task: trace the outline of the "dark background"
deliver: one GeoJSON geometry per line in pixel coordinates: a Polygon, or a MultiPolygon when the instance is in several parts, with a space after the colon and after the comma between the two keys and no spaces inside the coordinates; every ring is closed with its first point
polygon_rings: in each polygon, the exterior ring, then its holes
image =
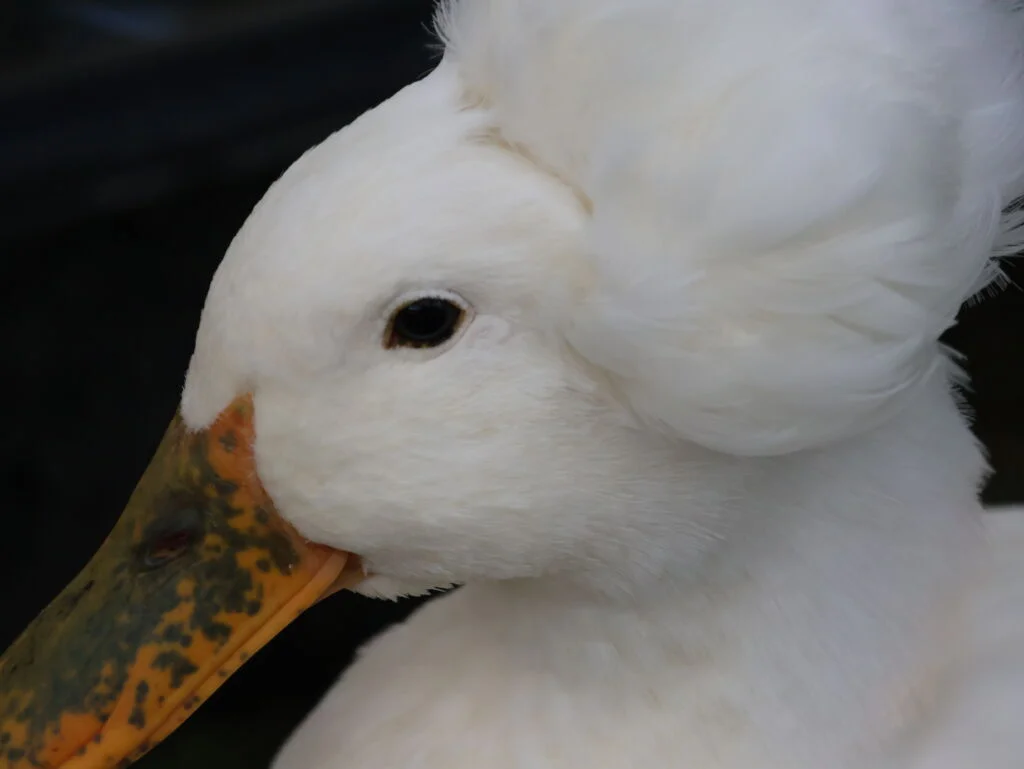
{"type": "MultiPolygon", "coordinates": [[[[85,563],[114,522],[175,409],[208,281],[230,239],[267,186],[299,153],[434,66],[428,0],[0,0],[0,234],[4,392],[8,392],[0,442],[0,642],[3,649],[85,563]]],[[[138,765],[146,769],[175,767],[259,769],[369,636],[415,607],[414,602],[392,605],[339,595],[309,611],[228,682],[184,727],[138,765]]],[[[965,354],[975,383],[976,428],[998,470],[985,492],[991,502],[1024,500],[1024,410],[1021,405],[1024,293],[1015,287],[966,312],[948,340],[965,354]]]]}

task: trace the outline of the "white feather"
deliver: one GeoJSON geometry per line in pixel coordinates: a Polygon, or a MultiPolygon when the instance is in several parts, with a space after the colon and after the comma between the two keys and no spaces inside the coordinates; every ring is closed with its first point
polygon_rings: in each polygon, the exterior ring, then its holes
{"type": "Polygon", "coordinates": [[[771,3],[710,0],[474,0],[446,5],[440,27],[471,94],[489,108],[500,134],[574,186],[590,202],[589,245],[595,287],[585,306],[566,317],[570,339],[582,353],[614,375],[633,408],[648,421],[715,448],[735,453],[768,454],[805,448],[873,427],[913,398],[942,368],[937,338],[952,323],[962,302],[996,277],[990,256],[1015,250],[1023,238],[1019,230],[1006,239],[1002,212],[1024,189],[1024,24],[992,0],[791,0],[771,3]]]}
{"type": "Polygon", "coordinates": [[[305,155],[268,192],[229,249],[208,295],[181,406],[187,425],[200,428],[243,391],[254,393],[258,474],[281,513],[311,540],[359,554],[373,576],[359,590],[388,597],[464,584],[370,645],[279,757],[278,769],[675,769],[1020,769],[1024,615],[1012,585],[1024,580],[1020,532],[984,523],[976,494],[986,467],[952,387],[959,375],[939,341],[963,300],[996,279],[992,258],[1019,248],[1021,214],[1003,214],[1024,186],[1024,101],[1021,20],[1003,0],[462,0],[445,5],[440,22],[449,47],[439,68],[305,155]],[[453,295],[473,311],[450,341],[437,349],[388,349],[382,343],[392,309],[423,293],[453,295]]]}

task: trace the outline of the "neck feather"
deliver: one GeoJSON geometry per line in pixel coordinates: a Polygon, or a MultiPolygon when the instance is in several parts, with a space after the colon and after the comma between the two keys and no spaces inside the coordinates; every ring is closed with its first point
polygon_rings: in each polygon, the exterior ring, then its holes
{"type": "Polygon", "coordinates": [[[639,589],[629,602],[587,597],[553,579],[471,587],[462,600],[471,606],[477,628],[483,611],[503,635],[501,642],[513,656],[518,648],[534,665],[550,659],[552,675],[588,681],[596,666],[607,671],[610,659],[622,673],[619,687],[641,685],[681,696],[698,709],[733,708],[749,728],[803,741],[809,750],[825,741],[832,757],[838,746],[823,735],[852,742],[845,749],[859,754],[858,740],[896,734],[920,718],[958,654],[965,591],[975,577],[982,541],[977,493],[985,462],[946,386],[938,387],[897,419],[871,433],[824,450],[761,461],[750,475],[749,491],[721,546],[696,574],[639,589]],[[578,651],[566,656],[567,643],[578,651]]]}

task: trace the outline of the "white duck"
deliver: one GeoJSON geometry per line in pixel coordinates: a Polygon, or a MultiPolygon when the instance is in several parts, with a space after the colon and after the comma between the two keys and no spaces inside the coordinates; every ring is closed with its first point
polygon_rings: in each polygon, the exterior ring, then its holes
{"type": "MultiPolygon", "coordinates": [[[[360,555],[366,595],[392,597],[463,584],[373,642],[282,751],[275,769],[627,769],[1011,769],[1024,763],[1024,511],[983,517],[976,493],[987,468],[954,393],[956,371],[939,340],[963,301],[996,278],[990,256],[1013,251],[1016,221],[1002,213],[1024,189],[1024,15],[998,0],[750,0],[462,0],[441,10],[446,53],[436,70],[305,155],[271,189],[238,235],[213,281],[184,390],[180,417],[199,441],[251,392],[258,476],[279,513],[316,547],[311,587],[287,611],[313,601],[342,566],[333,549],[360,555]]],[[[59,738],[68,712],[91,715],[111,750],[52,748],[50,766],[95,767],[127,754],[128,702],[142,690],[123,685],[106,706],[37,708],[3,768],[44,749],[43,723],[59,738]]],[[[154,569],[205,562],[213,524],[196,523],[205,540],[135,526],[123,539],[154,569]]],[[[184,629],[196,630],[203,599],[177,587],[192,608],[184,629]]],[[[255,637],[262,644],[287,612],[279,610],[255,637]]],[[[179,718],[138,732],[158,740],[179,718]]],[[[56,675],[48,647],[35,668],[56,675]]],[[[146,480],[130,510],[145,508],[146,480]]]]}

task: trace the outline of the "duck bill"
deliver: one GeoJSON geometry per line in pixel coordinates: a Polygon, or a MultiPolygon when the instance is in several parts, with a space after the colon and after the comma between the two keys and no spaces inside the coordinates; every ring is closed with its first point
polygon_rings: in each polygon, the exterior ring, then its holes
{"type": "Polygon", "coordinates": [[[253,456],[253,409],[250,397],[236,400],[209,429],[190,432],[176,416],[111,534],[85,568],[0,658],[0,769],[98,769],[131,763],[168,735],[256,651],[311,605],[330,593],[363,578],[355,557],[307,542],[277,514],[257,478],[253,456]]]}

